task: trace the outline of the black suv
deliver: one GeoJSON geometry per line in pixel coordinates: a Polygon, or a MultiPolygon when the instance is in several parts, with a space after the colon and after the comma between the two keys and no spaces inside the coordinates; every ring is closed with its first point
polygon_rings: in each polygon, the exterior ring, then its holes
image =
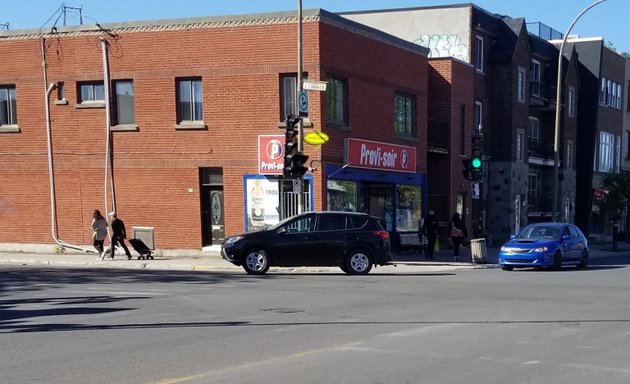
{"type": "Polygon", "coordinates": [[[390,238],[379,218],[364,213],[328,211],[324,212],[308,212],[288,218],[265,230],[238,235],[227,238],[222,245],[222,257],[233,264],[242,266],[248,274],[263,274],[272,266],[288,267],[305,266],[338,266],[348,274],[368,274],[373,265],[384,265],[391,262],[390,238]]]}

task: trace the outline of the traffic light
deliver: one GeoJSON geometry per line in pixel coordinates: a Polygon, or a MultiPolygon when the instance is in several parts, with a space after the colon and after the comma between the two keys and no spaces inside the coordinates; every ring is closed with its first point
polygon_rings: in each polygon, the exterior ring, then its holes
{"type": "Polygon", "coordinates": [[[298,136],[299,132],[296,126],[300,120],[298,116],[288,115],[285,121],[286,126],[285,137],[284,165],[283,174],[286,177],[301,176],[309,169],[303,166],[304,162],[309,158],[298,151],[298,136]]]}
{"type": "Polygon", "coordinates": [[[287,168],[285,165],[285,176],[294,177],[302,177],[306,172],[310,170],[305,164],[309,157],[301,152],[297,152],[292,156],[291,160],[291,164],[287,168]]]}
{"type": "Polygon", "coordinates": [[[472,165],[472,161],[469,157],[468,159],[462,159],[463,169],[463,174],[465,179],[468,180],[472,180],[472,172],[473,168],[472,165]]]}
{"type": "Polygon", "coordinates": [[[474,136],[472,139],[472,155],[470,160],[471,172],[471,180],[476,181],[482,180],[482,167],[483,163],[482,156],[482,136],[474,136]]]}

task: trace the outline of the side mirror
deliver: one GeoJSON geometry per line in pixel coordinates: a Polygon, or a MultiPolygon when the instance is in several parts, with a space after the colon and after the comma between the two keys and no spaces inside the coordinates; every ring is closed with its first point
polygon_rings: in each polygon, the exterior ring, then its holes
{"type": "Polygon", "coordinates": [[[510,236],[510,240],[512,240],[516,238],[516,236],[517,235],[513,234],[511,235],[510,236]]]}
{"type": "Polygon", "coordinates": [[[568,234],[566,234],[562,236],[563,241],[564,240],[568,240],[571,239],[571,236],[568,234]]]}
{"type": "Polygon", "coordinates": [[[288,229],[286,227],[282,227],[277,230],[277,234],[283,234],[288,232],[288,229]]]}

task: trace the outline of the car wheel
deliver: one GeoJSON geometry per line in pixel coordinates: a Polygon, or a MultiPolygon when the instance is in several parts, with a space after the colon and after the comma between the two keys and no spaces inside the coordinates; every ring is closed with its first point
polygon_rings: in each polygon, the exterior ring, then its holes
{"type": "Polygon", "coordinates": [[[582,269],[587,267],[588,263],[588,259],[589,257],[587,249],[586,251],[585,249],[582,253],[581,259],[579,263],[577,264],[577,268],[582,269]]]}
{"type": "Polygon", "coordinates": [[[242,265],[245,271],[249,274],[253,274],[258,275],[266,273],[270,265],[270,261],[269,256],[265,250],[259,249],[251,249],[246,252],[242,265]]]}
{"type": "Polygon", "coordinates": [[[515,268],[513,266],[509,265],[501,265],[501,269],[505,271],[511,271],[515,268]]]}
{"type": "Polygon", "coordinates": [[[356,249],[349,252],[346,258],[345,263],[345,272],[349,274],[367,274],[371,269],[373,265],[371,258],[369,254],[366,250],[362,249],[356,249]]]}
{"type": "Polygon", "coordinates": [[[554,255],[553,260],[552,270],[557,271],[561,269],[562,265],[562,255],[560,252],[556,252],[554,255]]]}

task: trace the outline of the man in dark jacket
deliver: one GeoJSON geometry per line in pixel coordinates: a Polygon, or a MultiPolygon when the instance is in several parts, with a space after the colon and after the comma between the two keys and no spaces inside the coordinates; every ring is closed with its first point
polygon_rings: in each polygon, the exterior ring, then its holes
{"type": "Polygon", "coordinates": [[[124,240],[126,237],[126,230],[124,222],[118,218],[116,212],[109,213],[112,217],[111,227],[112,231],[111,248],[112,252],[110,257],[114,259],[115,245],[118,244],[123,248],[126,254],[128,259],[131,259],[132,257],[128,248],[125,244],[124,240]]]}
{"type": "Polygon", "coordinates": [[[433,209],[429,209],[429,214],[425,217],[424,222],[421,229],[421,235],[424,234],[427,238],[427,245],[425,249],[425,259],[430,260],[434,260],[434,250],[436,241],[438,236],[439,226],[438,220],[433,209]]]}

